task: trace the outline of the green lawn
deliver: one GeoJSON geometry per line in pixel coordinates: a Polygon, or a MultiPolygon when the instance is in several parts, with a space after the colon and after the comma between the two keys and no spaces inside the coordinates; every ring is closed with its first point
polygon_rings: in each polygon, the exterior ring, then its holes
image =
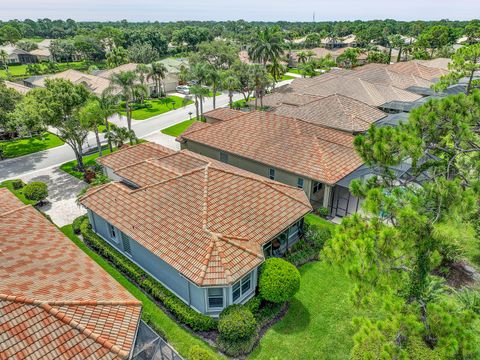
{"type": "Polygon", "coordinates": [[[282,81],[294,79],[294,77],[289,75],[283,75],[281,79],[279,80],[282,81]]]}
{"type": "Polygon", "coordinates": [[[44,38],[40,37],[33,37],[29,38],[22,38],[21,41],[29,41],[38,43],[44,40],[44,38]]]}
{"type": "MultiPolygon", "coordinates": [[[[135,120],[144,120],[157,115],[182,107],[183,103],[183,98],[175,96],[168,96],[168,98],[174,100],[174,103],[169,104],[164,102],[160,99],[145,100],[146,104],[151,105],[147,108],[143,108],[137,109],[132,111],[132,118],[135,120]]],[[[122,103],[120,113],[125,116],[124,106],[122,103]]],[[[187,105],[192,103],[192,101],[188,101],[187,105]]]]}
{"type": "Polygon", "coordinates": [[[14,180],[7,180],[1,183],[0,184],[0,188],[6,188],[8,189],[18,198],[25,204],[28,205],[32,204],[33,206],[36,202],[37,201],[27,200],[23,194],[22,189],[16,190],[13,189],[13,185],[12,184],[14,180]]]}
{"type": "MultiPolygon", "coordinates": [[[[57,63],[60,72],[69,69],[75,69],[81,71],[87,70],[90,65],[94,65],[101,68],[104,67],[103,63],[99,63],[91,64],[84,61],[75,62],[57,63]]],[[[9,68],[10,74],[15,77],[26,77],[31,76],[27,72],[27,65],[10,65],[9,68]]],[[[0,71],[0,77],[6,77],[6,73],[3,67],[0,71]]],[[[45,64],[40,64],[41,68],[45,69],[45,64]]]]}
{"type": "MultiPolygon", "coordinates": [[[[68,162],[61,165],[60,168],[63,171],[81,180],[83,180],[83,173],[75,170],[75,169],[78,164],[77,160],[73,160],[68,162]]],[[[97,159],[99,155],[97,151],[94,153],[83,157],[84,166],[93,166],[96,164],[95,159],[97,159]]],[[[110,153],[110,150],[107,148],[102,151],[102,155],[106,155],[110,153]]]]}
{"type": "Polygon", "coordinates": [[[336,225],[333,223],[319,216],[312,213],[305,215],[305,222],[310,225],[323,226],[334,228],[336,225]]]}
{"type": "Polygon", "coordinates": [[[301,278],[301,289],[290,303],[290,307],[284,318],[269,329],[261,340],[259,345],[248,358],[265,360],[276,359],[287,359],[292,360],[299,359],[320,359],[339,360],[348,359],[353,343],[352,337],[355,331],[351,321],[353,317],[362,314],[349,302],[349,296],[354,286],[344,273],[324,262],[314,262],[304,265],[300,268],[301,278]]]}
{"type": "Polygon", "coordinates": [[[210,352],[215,358],[222,359],[222,357],[218,355],[203,341],[178,324],[167,315],[152,301],[141,291],[105,260],[100,256],[86,246],[73,232],[71,224],[61,228],[61,231],[68,237],[82,250],[89,256],[115,279],[136,298],[143,303],[142,318],[148,318],[152,321],[158,324],[163,331],[163,334],[166,339],[182,356],[186,357],[190,348],[194,345],[199,345],[206,349],[210,350],[210,352]]]}
{"type": "Polygon", "coordinates": [[[301,73],[299,69],[295,68],[289,68],[287,71],[287,73],[292,73],[296,74],[301,75],[301,73]]]}
{"type": "Polygon", "coordinates": [[[187,120],[167,128],[160,131],[165,134],[176,137],[178,136],[191,126],[195,121],[196,123],[196,117],[189,120],[187,120]]]}
{"type": "Polygon", "coordinates": [[[9,158],[13,158],[45,150],[51,148],[63,145],[64,141],[54,134],[49,132],[45,132],[43,136],[38,136],[29,138],[19,139],[0,141],[0,146],[2,146],[4,151],[4,157],[9,158]]]}

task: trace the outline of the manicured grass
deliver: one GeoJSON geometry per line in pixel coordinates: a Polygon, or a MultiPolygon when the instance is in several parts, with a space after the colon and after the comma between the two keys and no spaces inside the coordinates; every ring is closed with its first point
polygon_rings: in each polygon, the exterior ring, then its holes
{"type": "Polygon", "coordinates": [[[319,216],[312,213],[306,215],[304,219],[306,224],[320,226],[324,226],[328,227],[332,229],[336,226],[335,224],[319,216]]]}
{"type": "Polygon", "coordinates": [[[299,69],[295,68],[289,68],[287,72],[288,73],[292,73],[296,74],[301,75],[301,71],[299,69]]]}
{"type": "Polygon", "coordinates": [[[281,79],[279,80],[282,81],[294,79],[294,77],[289,75],[283,75],[281,79]]]}
{"type": "MultiPolygon", "coordinates": [[[[60,168],[63,171],[81,180],[83,180],[83,173],[76,170],[74,169],[76,168],[78,164],[77,160],[73,160],[68,162],[61,165],[60,168]]],[[[97,163],[95,161],[99,156],[98,152],[94,153],[89,155],[84,156],[83,158],[84,166],[88,167],[89,166],[93,166],[97,163]]],[[[110,150],[107,148],[102,150],[102,155],[106,155],[110,153],[110,150]]]]}
{"type": "Polygon", "coordinates": [[[187,120],[167,128],[160,131],[164,134],[172,136],[177,137],[186,130],[195,122],[196,122],[196,117],[189,120],[187,120]]]}
{"type": "Polygon", "coordinates": [[[339,360],[348,359],[353,343],[352,337],[355,331],[351,322],[353,317],[363,314],[349,301],[349,296],[353,288],[353,284],[343,272],[323,262],[315,262],[304,265],[300,268],[301,278],[301,288],[292,301],[286,316],[268,330],[258,346],[248,358],[261,360],[280,359],[320,359],[339,360]]]}
{"type": "Polygon", "coordinates": [[[43,136],[38,136],[29,138],[19,139],[0,141],[0,146],[3,147],[4,153],[4,158],[13,158],[41,151],[55,147],[60,146],[64,144],[63,140],[54,134],[49,132],[45,132],[43,136]]]}
{"type": "MultiPolygon", "coordinates": [[[[132,118],[135,120],[144,120],[157,115],[182,107],[183,103],[183,98],[176,96],[169,96],[168,98],[174,101],[174,103],[165,103],[164,100],[160,99],[145,100],[145,103],[149,105],[149,107],[142,108],[138,109],[132,111],[132,118]]],[[[125,116],[124,106],[122,103],[120,113],[125,116]]],[[[188,100],[187,104],[191,104],[193,102],[188,100]]]]}
{"type": "Polygon", "coordinates": [[[15,196],[25,204],[28,205],[32,204],[33,206],[36,202],[37,201],[27,200],[23,194],[22,189],[16,190],[13,189],[13,185],[12,184],[14,180],[7,180],[1,183],[0,184],[0,188],[6,188],[12,192],[15,196]]]}
{"type": "Polygon", "coordinates": [[[198,345],[206,349],[216,358],[221,359],[223,358],[216,353],[203,341],[189,332],[178,324],[166,314],[147,296],[106,261],[100,256],[86,246],[73,232],[71,224],[61,228],[61,231],[75,243],[80,248],[115,279],[136,298],[143,303],[142,317],[156,323],[163,331],[163,335],[166,339],[182,356],[187,357],[190,347],[198,345]]]}
{"type": "MultiPolygon", "coordinates": [[[[69,69],[75,69],[81,71],[87,70],[90,65],[94,65],[100,68],[104,67],[104,63],[99,63],[91,64],[84,61],[75,62],[57,63],[60,72],[69,69]]],[[[10,65],[9,68],[10,74],[15,77],[26,77],[31,76],[27,72],[27,65],[10,65]]],[[[0,77],[6,77],[6,73],[2,66],[0,70],[0,77]]],[[[45,70],[45,64],[40,64],[42,70],[45,70]]]]}
{"type": "Polygon", "coordinates": [[[20,40],[23,41],[29,41],[38,43],[44,40],[44,38],[40,37],[33,37],[31,38],[24,38],[20,40]]]}

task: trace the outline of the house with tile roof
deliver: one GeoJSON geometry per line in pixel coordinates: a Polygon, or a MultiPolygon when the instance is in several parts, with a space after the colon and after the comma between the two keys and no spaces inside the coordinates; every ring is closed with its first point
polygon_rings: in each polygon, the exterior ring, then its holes
{"type": "Polygon", "coordinates": [[[108,359],[127,359],[131,358],[136,340],[142,307],[141,303],[137,300],[40,213],[30,205],[25,205],[6,189],[0,189],[0,359],[54,359],[63,360],[80,358],[89,360],[108,359]]]}
{"type": "Polygon", "coordinates": [[[205,116],[206,123],[215,123],[217,122],[229,120],[242,114],[240,113],[242,112],[228,108],[217,108],[215,109],[214,109],[204,113],[204,118],[205,116]]]}
{"type": "Polygon", "coordinates": [[[143,143],[135,146],[127,147],[97,160],[115,181],[89,190],[79,201],[87,208],[93,230],[108,243],[153,276],[188,305],[201,313],[216,316],[228,305],[245,302],[254,295],[258,274],[258,269],[266,257],[282,254],[301,237],[303,217],[312,210],[309,201],[302,190],[234,167],[226,163],[184,150],[176,152],[153,143],[143,143]]]}
{"type": "MultiPolygon", "coordinates": [[[[277,114],[273,112],[256,111],[243,114],[230,120],[204,126],[196,130],[184,132],[178,139],[181,143],[181,147],[214,159],[220,160],[237,167],[286,184],[303,189],[308,198],[315,207],[323,206],[330,209],[332,215],[337,215],[337,207],[334,203],[335,194],[341,191],[336,184],[343,178],[362,166],[363,162],[354,149],[353,142],[354,137],[351,133],[323,126],[315,122],[277,114]]],[[[359,205],[360,199],[349,199],[349,212],[355,212],[359,205]]]]}

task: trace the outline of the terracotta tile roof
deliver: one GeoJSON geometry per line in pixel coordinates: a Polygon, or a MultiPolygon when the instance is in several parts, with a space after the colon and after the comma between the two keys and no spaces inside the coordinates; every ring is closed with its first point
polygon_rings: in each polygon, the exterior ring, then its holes
{"type": "Polygon", "coordinates": [[[241,111],[235,110],[228,108],[219,108],[212,110],[205,113],[204,114],[205,117],[207,117],[220,121],[230,120],[230,119],[234,118],[243,114],[241,111]]]}
{"type": "Polygon", "coordinates": [[[357,68],[347,76],[356,77],[375,84],[390,85],[402,89],[406,89],[412,86],[419,86],[429,88],[433,85],[433,82],[411,74],[392,71],[389,65],[379,64],[369,64],[357,68]]]}
{"type": "Polygon", "coordinates": [[[98,157],[97,162],[114,170],[136,163],[142,160],[158,157],[174,153],[175,151],[173,150],[155,143],[147,142],[134,146],[127,146],[115,152],[99,158],[98,157]]]}
{"type": "MultiPolygon", "coordinates": [[[[320,99],[321,97],[317,96],[307,95],[303,95],[296,93],[285,91],[277,91],[266,95],[263,99],[263,105],[265,106],[274,108],[283,104],[290,105],[298,106],[307,104],[320,99]]],[[[249,104],[254,106],[254,101],[250,101],[249,104]]]]}
{"type": "Polygon", "coordinates": [[[17,83],[8,81],[4,81],[5,84],[7,88],[10,88],[15,90],[22,94],[26,94],[31,88],[28,87],[17,83]]]}
{"type": "Polygon", "coordinates": [[[450,64],[451,60],[450,58],[434,58],[436,59],[426,60],[412,60],[415,62],[427,67],[435,68],[440,69],[446,71],[448,71],[448,65],[450,64]]]}
{"type": "Polygon", "coordinates": [[[100,94],[106,89],[110,86],[110,80],[97,76],[81,72],[73,69],[70,69],[65,71],[51,75],[41,76],[37,78],[32,81],[32,85],[39,87],[45,87],[45,79],[63,79],[68,80],[75,84],[83,84],[91,91],[96,94],[100,94]]]}
{"type": "Polygon", "coordinates": [[[106,79],[110,79],[111,76],[118,73],[128,71],[136,71],[138,64],[134,63],[126,63],[128,64],[123,64],[114,68],[97,72],[98,76],[106,79]]]}
{"type": "Polygon", "coordinates": [[[421,95],[415,94],[399,88],[389,85],[374,84],[356,77],[335,76],[331,76],[329,80],[319,82],[318,84],[307,87],[303,90],[305,94],[320,96],[324,97],[329,95],[336,94],[347,96],[372,106],[379,106],[391,101],[403,101],[410,102],[420,99],[421,95]]]}
{"type": "Polygon", "coordinates": [[[335,129],[351,132],[362,132],[368,130],[369,126],[387,115],[376,108],[351,98],[335,94],[309,103],[302,106],[282,105],[278,107],[273,111],[277,114],[297,118],[305,121],[335,129]]]}
{"type": "Polygon", "coordinates": [[[184,150],[177,153],[145,160],[116,171],[115,173],[142,187],[133,190],[119,183],[110,183],[102,187],[92,189],[80,199],[82,204],[112,224],[177,270],[193,282],[201,286],[207,286],[231,284],[264,261],[262,246],[312,209],[303,190],[290,187],[220,162],[184,150]]]}
{"type": "Polygon", "coordinates": [[[308,122],[267,112],[258,111],[249,113],[229,121],[212,125],[208,127],[182,136],[186,140],[204,144],[211,147],[257,161],[266,165],[285,170],[327,184],[333,184],[360,166],[362,162],[353,147],[353,136],[345,132],[318,126],[308,122]]]}
{"type": "Polygon", "coordinates": [[[135,299],[102,269],[43,216],[31,206],[25,206],[5,188],[0,191],[0,359],[71,359],[79,357],[83,359],[123,359],[128,357],[132,348],[141,311],[141,303],[135,299]]]}
{"type": "Polygon", "coordinates": [[[389,70],[400,73],[414,75],[421,78],[428,80],[432,80],[439,79],[443,75],[448,74],[448,71],[443,69],[430,67],[424,65],[414,61],[409,61],[405,62],[401,62],[389,65],[388,68],[389,70]]]}
{"type": "Polygon", "coordinates": [[[182,141],[182,135],[187,134],[188,134],[197,130],[202,129],[211,125],[205,122],[196,121],[181,134],[175,139],[180,142],[182,141]]]}

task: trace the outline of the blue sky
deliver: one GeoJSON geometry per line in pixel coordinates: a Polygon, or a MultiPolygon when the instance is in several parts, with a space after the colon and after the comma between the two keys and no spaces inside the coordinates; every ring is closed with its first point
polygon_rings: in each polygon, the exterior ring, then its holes
{"type": "Polygon", "coordinates": [[[0,0],[0,20],[33,18],[34,19],[47,17],[52,19],[97,20],[114,20],[145,21],[210,20],[270,20],[311,21],[313,12],[315,12],[317,20],[362,20],[391,18],[401,20],[434,20],[439,19],[466,20],[480,17],[480,0],[320,0],[241,0],[237,1],[227,0],[73,0],[0,0]]]}

